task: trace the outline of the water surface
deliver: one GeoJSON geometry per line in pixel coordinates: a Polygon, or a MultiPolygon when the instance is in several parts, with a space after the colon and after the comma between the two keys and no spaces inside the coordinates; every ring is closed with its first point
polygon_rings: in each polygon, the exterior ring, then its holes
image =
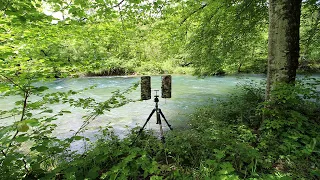
{"type": "MultiPolygon", "coordinates": [[[[227,76],[218,76],[202,78],[184,75],[172,75],[172,98],[168,99],[160,98],[159,106],[162,110],[167,119],[173,128],[185,125],[190,114],[198,107],[214,102],[219,98],[226,95],[235,89],[236,85],[252,81],[260,82],[265,80],[265,75],[247,75],[227,76]]],[[[160,90],[161,86],[161,76],[151,76],[152,94],[152,99],[144,101],[139,101],[130,103],[118,108],[107,111],[102,115],[96,118],[92,123],[87,126],[87,130],[83,135],[91,139],[95,139],[95,135],[99,134],[99,127],[112,126],[117,134],[121,137],[128,133],[130,129],[138,126],[142,126],[153,109],[155,105],[154,100],[155,90],[160,90]]],[[[98,101],[106,101],[116,89],[124,90],[140,80],[139,76],[129,77],[124,76],[120,77],[89,77],[73,79],[59,79],[53,82],[36,84],[49,86],[48,92],[61,92],[71,90],[80,90],[96,85],[96,88],[85,91],[80,94],[75,95],[75,98],[79,97],[83,98],[88,97],[94,98],[98,101]]],[[[81,126],[83,122],[82,117],[90,113],[80,108],[74,108],[64,104],[49,105],[56,112],[63,110],[67,110],[73,112],[60,117],[54,122],[58,125],[53,134],[59,138],[67,138],[74,134],[81,126]]],[[[0,98],[0,109],[5,110],[14,107],[14,102],[20,99],[18,97],[0,98]]],[[[149,123],[147,124],[146,129],[160,130],[156,122],[156,118],[154,114],[149,123]]],[[[0,120],[0,126],[7,125],[19,120],[19,117],[12,117],[14,118],[0,120]]],[[[134,100],[140,99],[140,85],[136,90],[127,96],[134,100]]],[[[72,147],[79,150],[84,145],[77,141],[72,147]]],[[[163,121],[164,129],[167,130],[169,129],[163,121]]],[[[320,75],[314,75],[313,78],[320,78],[320,75]]],[[[297,78],[302,78],[302,75],[297,78]]]]}
{"type": "MultiPolygon", "coordinates": [[[[247,75],[212,77],[200,78],[192,76],[180,75],[172,75],[172,98],[168,99],[164,99],[160,98],[159,106],[170,123],[174,127],[183,125],[189,114],[198,107],[213,101],[233,90],[236,85],[250,80],[259,81],[265,79],[264,75],[247,75]]],[[[96,120],[89,125],[85,135],[91,137],[98,133],[99,126],[103,127],[108,125],[113,126],[119,136],[127,133],[129,129],[138,125],[142,126],[153,109],[155,105],[154,100],[155,91],[152,91],[152,99],[130,103],[122,107],[106,111],[104,115],[97,117],[96,120]]],[[[87,78],[67,79],[60,79],[50,83],[44,83],[50,88],[47,92],[75,90],[80,90],[94,85],[98,86],[94,89],[88,90],[75,97],[90,97],[100,101],[106,100],[110,97],[112,92],[118,89],[124,90],[140,80],[140,77],[85,77],[87,78]]],[[[58,126],[53,134],[61,138],[65,138],[70,136],[79,129],[83,122],[82,117],[89,113],[80,108],[73,108],[62,104],[49,106],[56,112],[63,110],[68,110],[72,112],[71,114],[66,114],[55,121],[58,126]]],[[[12,98],[0,99],[0,109],[7,109],[14,106],[14,101],[18,100],[18,97],[10,97],[12,98]]],[[[152,76],[151,80],[152,90],[161,89],[161,76],[152,76]]],[[[146,127],[146,129],[159,129],[154,115],[146,127]]],[[[136,100],[140,98],[140,86],[137,90],[128,95],[129,98],[136,100]]],[[[20,117],[15,117],[9,120],[0,120],[0,125],[4,125],[18,120],[20,117]]],[[[169,128],[164,124],[165,131],[169,128]]]]}

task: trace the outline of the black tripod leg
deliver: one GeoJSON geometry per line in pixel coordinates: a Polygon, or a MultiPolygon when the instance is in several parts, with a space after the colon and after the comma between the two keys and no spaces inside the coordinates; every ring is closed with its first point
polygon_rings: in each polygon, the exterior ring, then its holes
{"type": "Polygon", "coordinates": [[[139,131],[139,135],[141,133],[151,118],[153,114],[153,113],[157,110],[153,109],[146,121],[143,126],[139,131]]]}
{"type": "Polygon", "coordinates": [[[167,124],[171,131],[172,130],[173,130],[170,124],[169,124],[161,110],[160,108],[159,111],[160,114],[163,118],[167,124]]]}
{"type": "Polygon", "coordinates": [[[134,144],[135,142],[139,136],[140,135],[147,124],[156,110],[154,109],[153,109],[149,116],[144,124],[142,128],[141,127],[136,137],[133,142],[134,144]]]}

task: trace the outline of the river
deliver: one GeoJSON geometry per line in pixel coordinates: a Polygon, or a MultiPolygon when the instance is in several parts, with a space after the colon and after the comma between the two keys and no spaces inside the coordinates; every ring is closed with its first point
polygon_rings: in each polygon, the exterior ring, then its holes
{"type": "MultiPolygon", "coordinates": [[[[160,98],[159,106],[162,110],[167,119],[173,128],[184,125],[188,116],[199,106],[210,103],[232,91],[236,85],[250,81],[259,82],[265,80],[265,75],[246,75],[228,76],[218,76],[201,78],[185,75],[172,75],[172,98],[168,99],[164,99],[160,98]]],[[[99,127],[112,126],[115,130],[116,134],[122,136],[128,133],[130,129],[138,125],[142,126],[153,109],[155,105],[153,98],[149,100],[133,102],[125,105],[119,108],[113,109],[98,117],[88,126],[88,130],[83,135],[92,138],[98,133],[99,127]]],[[[90,77],[70,79],[61,79],[48,83],[44,84],[49,87],[48,92],[74,90],[80,90],[96,84],[96,88],[88,90],[77,96],[80,97],[90,97],[100,101],[106,100],[110,97],[112,92],[118,89],[123,90],[129,87],[134,83],[139,81],[140,77],[136,76],[130,77],[123,76],[121,77],[90,77]]],[[[58,125],[53,134],[58,137],[63,138],[69,137],[83,124],[82,116],[88,114],[85,110],[78,108],[71,108],[66,105],[59,104],[51,106],[56,112],[62,109],[70,111],[73,113],[66,114],[54,122],[58,125]]],[[[0,99],[0,109],[7,109],[14,106],[14,98],[0,99]]],[[[161,76],[151,76],[151,82],[152,90],[156,90],[161,88],[161,76]]],[[[159,129],[154,115],[145,128],[157,130],[159,129]]],[[[127,96],[130,98],[136,100],[140,98],[140,87],[136,90],[127,96]]],[[[18,117],[7,120],[0,120],[0,126],[18,119],[18,117]]],[[[168,128],[164,123],[164,129],[168,131],[168,128]]],[[[152,97],[155,92],[152,91],[152,97]]]]}

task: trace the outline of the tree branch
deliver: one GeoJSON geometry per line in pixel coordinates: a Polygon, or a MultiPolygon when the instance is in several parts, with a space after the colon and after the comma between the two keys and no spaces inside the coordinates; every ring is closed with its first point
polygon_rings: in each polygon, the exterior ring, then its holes
{"type": "Polygon", "coordinates": [[[25,89],[16,83],[10,78],[4,75],[0,75],[3,77],[13,84],[14,85],[18,87],[19,87],[20,90],[25,91],[25,89]]]}
{"type": "Polygon", "coordinates": [[[28,175],[29,173],[29,169],[27,167],[27,163],[24,158],[23,160],[22,158],[23,164],[24,162],[24,167],[27,173],[28,175]]]}
{"type": "Polygon", "coordinates": [[[235,17],[236,19],[240,19],[239,16],[246,10],[250,7],[253,2],[253,0],[250,1],[250,2],[245,5],[245,7],[242,7],[240,12],[237,13],[235,17]]]}
{"type": "Polygon", "coordinates": [[[14,116],[18,114],[14,114],[4,117],[0,117],[0,120],[3,119],[9,118],[14,116]]]}
{"type": "Polygon", "coordinates": [[[40,51],[46,56],[48,56],[46,52],[45,51],[41,49],[40,51]]]}
{"type": "Polygon", "coordinates": [[[197,9],[192,12],[180,22],[180,27],[186,20],[187,22],[188,17],[189,18],[196,13],[203,9],[207,6],[208,6],[208,4],[204,4],[199,8],[197,9]]]}
{"type": "Polygon", "coordinates": [[[123,0],[121,1],[116,5],[112,7],[114,8],[119,7],[124,1],[125,0],[123,0]]]}
{"type": "MultiPolygon", "coordinates": [[[[24,101],[23,108],[21,116],[20,122],[23,121],[25,114],[25,113],[27,106],[27,100],[29,96],[29,92],[27,91],[25,92],[24,101]]],[[[13,137],[12,137],[10,142],[7,148],[7,152],[6,150],[7,153],[12,145],[13,140],[15,139],[19,132],[18,129],[17,129],[13,137]]]]}
{"type": "Polygon", "coordinates": [[[5,152],[2,150],[1,151],[1,152],[4,156],[5,158],[7,156],[5,152]]]}

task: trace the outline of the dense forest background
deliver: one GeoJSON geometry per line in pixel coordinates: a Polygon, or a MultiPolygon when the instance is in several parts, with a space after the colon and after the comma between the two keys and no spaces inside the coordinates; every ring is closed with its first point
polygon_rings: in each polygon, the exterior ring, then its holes
{"type": "Polygon", "coordinates": [[[42,0],[0,0],[0,100],[12,97],[18,98],[12,109],[0,109],[0,121],[5,122],[12,117],[16,118],[13,123],[0,126],[0,179],[218,179],[320,179],[320,138],[319,131],[320,123],[319,115],[320,109],[319,78],[296,80],[296,71],[311,73],[320,72],[320,35],[319,31],[320,11],[320,2],[316,0],[278,0],[208,0],[204,1],[196,0],[42,0]],[[117,90],[105,102],[97,101],[93,98],[74,98],[74,95],[82,93],[89,89],[52,92],[42,83],[60,78],[86,76],[160,74],[191,74],[201,76],[221,75],[235,73],[268,73],[267,86],[253,83],[239,86],[235,92],[211,105],[202,107],[193,114],[187,123],[191,126],[167,134],[166,143],[162,143],[152,132],[146,131],[137,139],[138,128],[134,128],[125,138],[119,138],[110,127],[104,127],[98,140],[82,153],[71,151],[70,146],[77,141],[91,142],[81,134],[95,118],[115,108],[135,101],[125,96],[137,88],[137,83],[123,91],[117,90]],[[89,114],[82,118],[83,124],[70,138],[59,139],[51,133],[58,126],[54,122],[59,117],[72,112],[68,110],[55,111],[51,106],[55,104],[63,104],[88,110],[89,114]]]}
{"type": "MultiPolygon", "coordinates": [[[[266,73],[267,66],[268,24],[268,7],[267,2],[262,0],[242,1],[125,1],[118,2],[107,1],[49,1],[45,2],[3,1],[1,24],[2,59],[7,63],[15,61],[10,68],[25,70],[31,66],[55,76],[70,75],[104,75],[182,73],[204,75],[243,72],[266,73]],[[46,67],[41,68],[44,63],[46,67]]],[[[319,24],[319,6],[316,1],[303,1],[301,20],[301,54],[299,62],[301,71],[315,72],[319,70],[319,24]]]]}

